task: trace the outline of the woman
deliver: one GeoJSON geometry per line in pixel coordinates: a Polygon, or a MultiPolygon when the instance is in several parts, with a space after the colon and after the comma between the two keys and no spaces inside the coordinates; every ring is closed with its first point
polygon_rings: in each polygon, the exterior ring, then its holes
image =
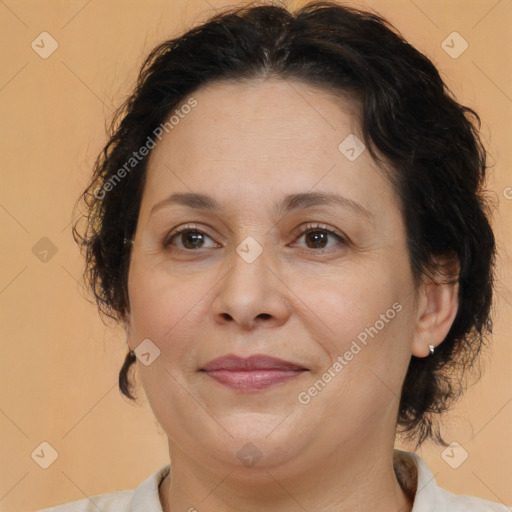
{"type": "Polygon", "coordinates": [[[431,62],[409,44],[381,17],[328,2],[315,2],[293,13],[274,5],[244,7],[221,13],[180,37],[158,46],[145,62],[135,91],[120,112],[111,139],[96,164],[94,177],[84,196],[87,209],[87,230],[74,232],[86,251],[87,275],[101,310],[125,325],[129,349],[119,380],[121,392],[134,398],[130,372],[135,363],[150,405],[168,437],[171,464],[151,476],[136,489],[103,495],[46,510],[59,511],[299,511],[506,511],[505,505],[453,494],[438,487],[429,469],[417,455],[393,449],[397,431],[415,440],[418,446],[429,438],[443,443],[437,420],[460,393],[463,373],[473,365],[490,330],[495,243],[482,193],[487,159],[477,131],[478,115],[454,100],[431,62]]]}

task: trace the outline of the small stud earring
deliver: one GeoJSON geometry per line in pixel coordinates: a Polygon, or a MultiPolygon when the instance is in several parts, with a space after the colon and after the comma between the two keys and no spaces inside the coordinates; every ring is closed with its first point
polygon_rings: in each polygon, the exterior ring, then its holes
{"type": "Polygon", "coordinates": [[[433,356],[435,350],[435,346],[431,344],[429,346],[430,356],[433,356]]]}

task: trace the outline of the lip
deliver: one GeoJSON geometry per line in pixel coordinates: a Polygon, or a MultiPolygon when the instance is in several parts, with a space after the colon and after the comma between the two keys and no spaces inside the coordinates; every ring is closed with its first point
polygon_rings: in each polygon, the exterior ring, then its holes
{"type": "Polygon", "coordinates": [[[269,356],[258,354],[245,358],[234,355],[224,356],[213,360],[200,370],[218,382],[239,391],[246,392],[253,392],[262,390],[297,377],[309,369],[297,364],[281,359],[269,356]]]}

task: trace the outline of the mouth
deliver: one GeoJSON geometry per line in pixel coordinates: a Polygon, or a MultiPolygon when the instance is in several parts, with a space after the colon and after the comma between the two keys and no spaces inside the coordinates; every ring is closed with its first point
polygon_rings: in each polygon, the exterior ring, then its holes
{"type": "Polygon", "coordinates": [[[219,383],[241,392],[253,392],[262,390],[278,384],[286,382],[301,375],[309,370],[299,364],[268,356],[262,355],[255,355],[245,358],[233,355],[229,355],[213,360],[200,370],[202,372],[219,383]]]}

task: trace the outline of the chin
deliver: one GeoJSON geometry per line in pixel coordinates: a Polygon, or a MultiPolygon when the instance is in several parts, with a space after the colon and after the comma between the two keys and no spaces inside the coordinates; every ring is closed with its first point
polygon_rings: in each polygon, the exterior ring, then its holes
{"type": "Polygon", "coordinates": [[[211,439],[204,448],[209,453],[224,464],[233,464],[241,468],[271,468],[282,465],[294,459],[304,447],[304,432],[290,432],[283,420],[286,416],[280,418],[259,414],[245,414],[243,418],[237,415],[228,421],[217,418],[226,430],[219,426],[222,431],[218,439],[211,439]]]}

